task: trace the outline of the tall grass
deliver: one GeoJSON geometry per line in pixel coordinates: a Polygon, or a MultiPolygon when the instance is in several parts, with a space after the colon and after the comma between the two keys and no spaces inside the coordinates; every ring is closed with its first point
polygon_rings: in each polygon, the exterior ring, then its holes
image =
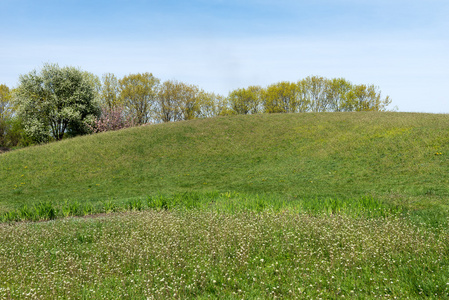
{"type": "Polygon", "coordinates": [[[48,202],[41,202],[30,207],[25,205],[15,210],[4,212],[0,217],[1,222],[50,220],[61,217],[93,215],[92,214],[147,210],[198,209],[212,211],[232,213],[247,211],[260,212],[266,210],[277,211],[289,211],[301,214],[322,215],[322,214],[333,215],[337,214],[355,217],[383,217],[395,215],[400,215],[404,212],[402,207],[381,201],[370,196],[362,197],[357,199],[349,198],[345,199],[337,198],[312,198],[284,197],[274,194],[249,194],[233,192],[187,192],[178,194],[168,195],[159,194],[148,196],[144,198],[132,198],[121,202],[109,200],[95,206],[89,203],[80,203],[76,201],[66,201],[59,205],[48,202]]]}

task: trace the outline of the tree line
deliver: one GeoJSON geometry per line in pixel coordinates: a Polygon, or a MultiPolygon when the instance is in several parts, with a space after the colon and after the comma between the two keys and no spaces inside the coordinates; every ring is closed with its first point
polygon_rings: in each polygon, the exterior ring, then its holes
{"type": "Polygon", "coordinates": [[[207,92],[195,85],[173,80],[162,81],[151,73],[137,73],[118,78],[113,73],[106,73],[101,78],[91,73],[70,66],[60,67],[56,64],[45,64],[40,71],[36,70],[20,76],[18,86],[11,89],[5,85],[0,85],[0,146],[13,147],[58,140],[65,137],[118,129],[152,123],[171,122],[237,114],[280,113],[331,112],[356,111],[385,111],[392,100],[387,96],[382,98],[380,89],[374,85],[354,84],[343,78],[329,79],[317,76],[310,76],[295,82],[283,81],[263,87],[253,86],[233,90],[226,97],[218,94],[207,92]]]}

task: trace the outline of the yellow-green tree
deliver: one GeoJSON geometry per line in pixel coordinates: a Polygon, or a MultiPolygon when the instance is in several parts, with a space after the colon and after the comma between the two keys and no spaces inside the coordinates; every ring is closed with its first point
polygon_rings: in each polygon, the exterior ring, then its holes
{"type": "Polygon", "coordinates": [[[235,115],[236,113],[232,108],[232,106],[229,97],[225,97],[221,95],[216,95],[215,99],[216,101],[216,110],[217,108],[216,115],[219,116],[226,116],[235,115]]]}
{"type": "Polygon", "coordinates": [[[341,112],[342,111],[348,111],[350,108],[352,106],[347,104],[350,102],[350,92],[352,91],[353,87],[352,83],[343,78],[335,78],[326,80],[326,94],[329,111],[341,112]]]}
{"type": "Polygon", "coordinates": [[[200,95],[203,91],[199,89],[199,87],[195,85],[192,85],[180,82],[178,85],[178,96],[179,106],[181,113],[181,120],[191,120],[200,117],[200,109],[201,101],[200,95]]]}
{"type": "Polygon", "coordinates": [[[199,110],[198,117],[201,118],[207,118],[214,117],[219,115],[219,104],[221,100],[220,98],[224,98],[223,97],[217,94],[213,93],[209,93],[202,90],[201,89],[197,96],[199,105],[199,110]]]}
{"type": "Polygon", "coordinates": [[[4,146],[8,143],[5,142],[6,138],[9,127],[8,121],[9,121],[13,113],[13,108],[11,100],[11,93],[9,87],[1,83],[0,88],[0,146],[4,146]]]}
{"type": "Polygon", "coordinates": [[[120,96],[120,101],[122,101],[128,114],[134,119],[137,124],[143,124],[147,123],[152,119],[154,110],[157,103],[158,88],[160,80],[152,75],[153,74],[146,72],[148,73],[139,73],[126,76],[119,80],[120,96]]]}
{"type": "Polygon", "coordinates": [[[235,90],[230,93],[228,97],[231,108],[236,114],[255,114],[259,113],[263,111],[261,98],[262,92],[262,88],[259,86],[250,86],[247,88],[240,88],[235,90]]]}
{"type": "Polygon", "coordinates": [[[326,80],[324,77],[314,76],[309,76],[304,79],[299,81],[298,85],[301,91],[301,102],[308,103],[310,111],[315,112],[323,112],[328,111],[330,105],[329,101],[327,97],[326,88],[326,80]]]}
{"type": "Polygon", "coordinates": [[[169,122],[179,120],[181,114],[177,97],[177,82],[170,80],[163,82],[159,88],[158,95],[157,99],[158,103],[156,110],[156,120],[164,122],[169,122]]]}
{"type": "Polygon", "coordinates": [[[360,85],[355,85],[352,89],[348,94],[348,101],[346,102],[347,110],[354,111],[386,111],[386,107],[391,104],[391,100],[389,96],[382,98],[379,88],[373,85],[366,85],[362,84],[360,85]]]}
{"type": "Polygon", "coordinates": [[[199,101],[199,107],[200,111],[198,117],[201,118],[206,118],[220,116],[224,116],[235,115],[236,113],[232,108],[228,97],[225,97],[221,95],[213,93],[205,92],[201,90],[198,97],[199,101]]]}
{"type": "Polygon", "coordinates": [[[100,93],[100,102],[103,106],[109,110],[113,110],[117,108],[122,106],[123,104],[119,95],[120,95],[119,82],[116,76],[112,73],[105,73],[102,77],[102,83],[100,93]]]}
{"type": "Polygon", "coordinates": [[[161,84],[158,95],[157,116],[158,121],[169,122],[183,120],[189,120],[201,117],[204,114],[211,114],[214,107],[204,107],[203,112],[201,106],[203,101],[205,105],[212,105],[208,96],[204,91],[200,90],[198,86],[185,83],[173,80],[168,80],[161,84]],[[205,112],[208,108],[209,112],[205,112]]]}
{"type": "Polygon", "coordinates": [[[1,84],[0,87],[0,120],[4,120],[8,119],[12,116],[14,109],[13,103],[12,102],[12,98],[11,91],[7,85],[1,84]]]}
{"type": "Polygon", "coordinates": [[[294,83],[284,81],[269,86],[264,90],[263,97],[265,112],[270,113],[290,113],[299,111],[300,102],[298,96],[298,85],[294,83]]]}

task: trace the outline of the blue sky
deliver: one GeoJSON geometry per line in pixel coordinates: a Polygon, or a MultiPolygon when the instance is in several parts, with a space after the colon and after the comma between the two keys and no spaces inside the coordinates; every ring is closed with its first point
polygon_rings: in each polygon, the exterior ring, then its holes
{"type": "Polygon", "coordinates": [[[212,0],[177,1],[173,0],[141,1],[112,0],[108,1],[61,0],[57,1],[17,0],[0,0],[0,82],[12,87],[17,85],[19,75],[41,67],[46,62],[75,66],[98,75],[108,72],[115,73],[118,77],[137,72],[151,72],[162,80],[175,79],[198,85],[206,90],[226,95],[230,90],[251,85],[266,85],[281,81],[296,81],[310,75],[329,77],[343,77],[354,83],[376,84],[384,95],[389,95],[400,111],[449,113],[449,97],[447,91],[449,81],[449,0],[315,0],[311,1],[271,0],[228,1],[212,0]]]}

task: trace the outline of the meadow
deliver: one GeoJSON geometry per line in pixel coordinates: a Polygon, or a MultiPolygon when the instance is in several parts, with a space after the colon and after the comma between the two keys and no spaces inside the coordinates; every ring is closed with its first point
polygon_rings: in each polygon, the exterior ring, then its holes
{"type": "Polygon", "coordinates": [[[94,299],[134,299],[199,298],[256,299],[267,298],[334,299],[338,297],[361,299],[388,298],[449,298],[449,172],[449,118],[444,114],[364,113],[331,113],[279,114],[225,117],[146,126],[64,140],[60,142],[0,154],[0,298],[23,299],[73,298],[94,299]]]}
{"type": "Polygon", "coordinates": [[[154,210],[89,218],[69,218],[50,222],[28,223],[0,227],[1,252],[0,297],[15,299],[55,299],[59,298],[108,299],[227,298],[231,299],[270,298],[330,298],[344,297],[366,299],[381,297],[406,299],[420,297],[439,299],[449,294],[448,243],[447,227],[438,233],[423,229],[402,217],[366,218],[353,218],[342,215],[326,215],[314,216],[286,211],[280,213],[267,210],[260,212],[221,213],[194,209],[185,211],[154,210]]]}

